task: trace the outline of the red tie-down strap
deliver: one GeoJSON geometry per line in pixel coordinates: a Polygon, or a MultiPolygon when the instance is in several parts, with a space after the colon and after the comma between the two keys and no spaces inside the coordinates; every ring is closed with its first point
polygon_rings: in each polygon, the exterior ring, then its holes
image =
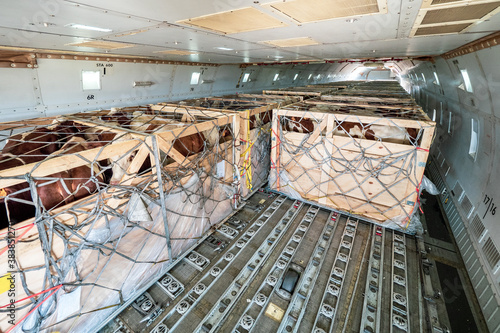
{"type": "Polygon", "coordinates": [[[279,137],[275,131],[271,128],[271,130],[275,136],[277,140],[277,144],[273,147],[270,149],[272,149],[279,146],[281,142],[280,141],[279,137]]]}
{"type": "MultiPolygon", "coordinates": [[[[281,143],[279,138],[276,132],[271,128],[271,130],[276,138],[277,140],[277,144],[271,148],[271,150],[272,152],[272,149],[277,148],[280,144],[281,143]]],[[[271,169],[275,169],[276,167],[276,166],[275,162],[271,159],[271,169]]]]}
{"type": "MultiPolygon", "coordinates": [[[[19,240],[20,239],[34,227],[34,223],[31,223],[31,224],[15,229],[17,232],[17,230],[26,229],[22,234],[16,237],[13,244],[16,244],[19,240]]],[[[1,250],[0,251],[0,256],[4,254],[8,249],[10,244],[1,250]]],[[[2,236],[9,233],[9,231],[7,231],[5,232],[0,234],[0,236],[2,236]]]]}
{"type": "Polygon", "coordinates": [[[419,183],[416,189],[417,195],[417,199],[416,201],[419,209],[422,214],[424,214],[424,213],[421,207],[420,196],[420,189],[423,178],[423,176],[419,183]]]}
{"type": "MultiPolygon", "coordinates": [[[[34,308],[16,323],[16,324],[6,331],[6,333],[10,332],[21,323],[32,313],[39,307],[54,294],[62,287],[62,284],[61,284],[35,294],[16,301],[14,303],[22,302],[23,301],[40,295],[48,292],[53,291],[34,308]]],[[[8,304],[0,307],[0,309],[5,308],[10,305],[10,303],[8,304]]]]}

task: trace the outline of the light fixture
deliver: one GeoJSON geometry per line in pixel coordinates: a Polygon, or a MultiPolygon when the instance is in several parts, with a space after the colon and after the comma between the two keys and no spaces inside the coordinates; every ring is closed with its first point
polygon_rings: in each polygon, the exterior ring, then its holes
{"type": "Polygon", "coordinates": [[[232,48],[222,47],[216,47],[216,49],[227,51],[232,51],[233,49],[232,48]]]}
{"type": "Polygon", "coordinates": [[[143,87],[150,86],[154,84],[154,82],[150,81],[136,81],[133,83],[133,87],[143,87]]]}
{"type": "Polygon", "coordinates": [[[90,26],[79,24],[72,23],[65,26],[77,29],[86,30],[87,30],[103,32],[110,32],[113,30],[111,29],[103,28],[90,26]]]}

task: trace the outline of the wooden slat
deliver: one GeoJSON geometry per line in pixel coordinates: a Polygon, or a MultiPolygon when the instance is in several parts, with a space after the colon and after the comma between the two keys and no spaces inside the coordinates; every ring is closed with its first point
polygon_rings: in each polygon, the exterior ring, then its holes
{"type": "Polygon", "coordinates": [[[129,140],[121,142],[114,142],[102,148],[96,148],[80,152],[76,155],[65,155],[52,158],[46,160],[38,163],[33,163],[5,170],[0,170],[0,188],[3,188],[25,182],[25,179],[5,179],[9,177],[21,176],[28,173],[33,177],[42,177],[59,172],[71,169],[88,164],[87,160],[93,161],[94,160],[99,161],[123,154],[140,145],[142,141],[136,140],[129,140]]]}
{"type": "MultiPolygon", "coordinates": [[[[339,122],[356,122],[365,124],[369,124],[373,123],[378,125],[391,126],[397,126],[407,128],[416,128],[418,129],[428,127],[434,127],[436,123],[430,120],[431,119],[425,121],[417,120],[412,120],[401,118],[384,118],[372,116],[366,116],[343,114],[339,114],[329,113],[334,115],[335,119],[339,122]]],[[[303,111],[295,110],[280,109],[276,111],[280,115],[292,117],[301,117],[311,119],[314,117],[316,119],[320,118],[322,114],[327,114],[320,112],[303,111]]]]}
{"type": "Polygon", "coordinates": [[[162,138],[158,136],[158,145],[160,149],[161,150],[167,154],[177,162],[180,166],[184,164],[187,160],[185,156],[182,155],[179,151],[174,148],[173,147],[172,142],[168,142],[162,138]]]}
{"type": "Polygon", "coordinates": [[[388,103],[407,103],[416,104],[412,97],[405,98],[383,97],[365,97],[345,95],[322,95],[320,100],[329,101],[348,101],[365,102],[388,103]]]}

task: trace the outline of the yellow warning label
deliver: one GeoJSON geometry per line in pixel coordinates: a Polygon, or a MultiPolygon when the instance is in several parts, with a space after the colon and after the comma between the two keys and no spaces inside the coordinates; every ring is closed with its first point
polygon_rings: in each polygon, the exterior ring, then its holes
{"type": "Polygon", "coordinates": [[[270,303],[266,310],[265,315],[276,321],[281,322],[282,319],[284,314],[284,310],[272,303],[270,303]]]}
{"type": "Polygon", "coordinates": [[[263,199],[259,201],[259,204],[263,204],[267,201],[264,199],[263,199]]]}
{"type": "Polygon", "coordinates": [[[11,274],[9,273],[1,277],[0,278],[0,294],[2,294],[10,289],[11,285],[11,281],[14,281],[12,280],[11,279],[11,274]]]}
{"type": "Polygon", "coordinates": [[[7,193],[5,189],[1,188],[0,191],[0,196],[7,196],[7,193]]]}

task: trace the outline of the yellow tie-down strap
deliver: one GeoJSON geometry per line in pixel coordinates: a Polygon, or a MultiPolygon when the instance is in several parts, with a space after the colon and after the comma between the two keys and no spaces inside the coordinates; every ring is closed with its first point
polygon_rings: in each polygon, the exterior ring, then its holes
{"type": "Polygon", "coordinates": [[[11,289],[11,273],[7,273],[7,274],[1,277],[0,278],[0,295],[6,292],[11,289]]]}
{"type": "MultiPolygon", "coordinates": [[[[253,187],[252,182],[252,171],[251,154],[251,150],[255,142],[252,142],[250,136],[250,123],[251,122],[247,121],[247,129],[246,148],[244,152],[239,156],[241,157],[245,157],[248,153],[248,157],[244,159],[243,165],[240,172],[240,176],[243,177],[246,173],[246,187],[251,190],[252,190],[253,187]]],[[[262,128],[259,128],[259,133],[258,131],[257,137],[259,137],[262,131],[262,128]]],[[[247,119],[249,119],[248,116],[247,119]]],[[[271,129],[268,130],[271,131],[271,129]]]]}

